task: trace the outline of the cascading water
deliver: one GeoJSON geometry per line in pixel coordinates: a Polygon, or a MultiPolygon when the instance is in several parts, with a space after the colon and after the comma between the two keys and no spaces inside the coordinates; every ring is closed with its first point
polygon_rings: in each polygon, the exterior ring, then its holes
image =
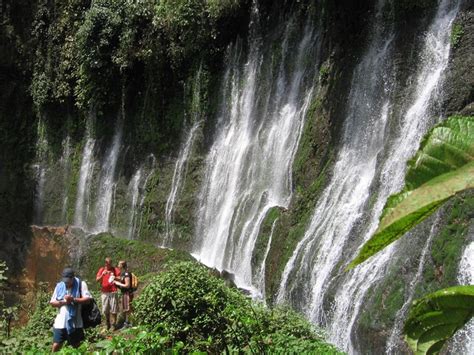
{"type": "Polygon", "coordinates": [[[371,44],[365,56],[356,69],[349,100],[349,115],[345,122],[343,144],[336,163],[331,181],[319,200],[308,229],[285,268],[277,298],[279,302],[287,300],[297,305],[316,323],[327,324],[330,340],[350,353],[358,352],[351,340],[352,331],[367,291],[381,278],[394,247],[388,248],[352,271],[342,275],[338,274],[356,254],[357,250],[343,260],[343,251],[349,248],[352,240],[358,240],[360,247],[375,231],[384,204],[388,196],[402,187],[406,161],[415,152],[424,133],[432,122],[430,107],[436,98],[443,74],[448,62],[450,46],[449,35],[452,22],[457,12],[457,3],[443,0],[439,5],[435,18],[426,35],[415,90],[404,105],[410,107],[400,118],[392,117],[392,91],[395,79],[386,74],[393,71],[390,53],[392,35],[388,35],[383,27],[382,15],[385,1],[380,1],[371,44]],[[337,280],[339,286],[335,295],[331,313],[324,308],[324,301],[329,285],[337,280]],[[394,120],[401,120],[394,140],[385,137],[388,116],[391,124],[394,120]],[[371,210],[367,210],[369,194],[374,194],[373,187],[375,183],[377,199],[371,210]],[[299,300],[298,295],[308,295],[299,300]],[[364,223],[367,228],[359,228],[364,223]],[[383,156],[383,165],[379,166],[383,156]]]}
{"type": "Polygon", "coordinates": [[[266,299],[265,288],[266,290],[265,283],[266,260],[270,251],[271,246],[274,232],[278,221],[278,218],[273,222],[269,238],[264,255],[263,259],[259,268],[256,273],[255,281],[254,281],[256,289],[260,292],[260,297],[263,301],[266,299]]]}
{"type": "Polygon", "coordinates": [[[129,185],[128,194],[131,198],[131,201],[129,223],[128,239],[132,239],[135,231],[136,221],[136,210],[140,192],[139,189],[143,173],[141,168],[137,170],[137,171],[132,178],[129,185]]]}
{"type": "Polygon", "coordinates": [[[67,224],[67,217],[68,199],[69,185],[70,165],[71,145],[70,138],[68,135],[63,142],[63,154],[60,160],[60,163],[62,167],[63,173],[63,185],[64,183],[63,192],[63,199],[61,215],[61,221],[67,224]]]}
{"type": "Polygon", "coordinates": [[[90,190],[91,180],[94,168],[94,163],[93,156],[95,144],[95,139],[88,137],[83,149],[79,178],[75,208],[74,225],[82,228],[86,227],[88,213],[89,213],[90,190]]]}
{"type": "Polygon", "coordinates": [[[99,190],[95,208],[95,227],[92,229],[96,232],[101,232],[108,231],[109,227],[110,215],[112,207],[112,199],[114,190],[116,167],[121,145],[122,129],[120,119],[117,128],[113,138],[113,142],[106,156],[106,158],[102,168],[99,184],[99,190]]]}
{"type": "Polygon", "coordinates": [[[297,27],[292,20],[287,23],[281,47],[280,59],[268,57],[258,37],[258,10],[255,4],[252,11],[251,32],[251,47],[246,64],[241,68],[240,63],[241,51],[238,45],[232,46],[228,60],[221,105],[217,137],[206,159],[206,170],[200,194],[194,253],[202,262],[220,269],[227,269],[236,274],[236,284],[249,287],[253,282],[251,258],[260,225],[269,209],[275,206],[287,207],[291,196],[291,167],[302,129],[305,114],[313,92],[315,73],[318,63],[317,47],[318,39],[314,24],[308,23],[302,37],[298,36],[297,27]],[[292,34],[299,37],[297,48],[293,48],[289,38],[292,34]],[[291,72],[285,67],[289,62],[294,66],[291,72]]]}
{"type": "Polygon", "coordinates": [[[33,166],[35,173],[36,186],[35,190],[34,207],[34,211],[33,222],[36,224],[41,224],[43,220],[44,188],[45,188],[47,164],[48,148],[48,142],[46,136],[46,127],[43,121],[39,119],[37,129],[36,156],[36,162],[33,166]]]}
{"type": "Polygon", "coordinates": [[[417,285],[421,278],[424,268],[428,253],[430,252],[432,241],[434,237],[438,232],[439,226],[440,214],[439,212],[436,216],[431,228],[430,232],[420,256],[417,270],[415,275],[408,287],[408,295],[401,309],[397,313],[395,317],[395,322],[387,342],[386,349],[386,354],[396,354],[401,342],[403,341],[401,336],[402,332],[403,323],[407,314],[408,310],[412,303],[417,285]]]}
{"type": "MultiPolygon", "coordinates": [[[[474,319],[471,319],[461,330],[456,333],[449,348],[451,354],[459,354],[474,355],[474,319]]],[[[474,231],[471,225],[470,238],[471,242],[466,247],[459,265],[458,278],[459,285],[474,285],[474,231]]]]}
{"type": "Polygon", "coordinates": [[[180,151],[180,153],[175,165],[172,182],[171,190],[166,202],[165,211],[165,222],[166,234],[162,245],[168,247],[171,245],[174,231],[172,226],[173,220],[173,215],[175,204],[179,195],[180,190],[183,177],[185,174],[186,164],[188,160],[194,140],[196,132],[200,126],[200,121],[194,123],[190,130],[186,139],[180,151]]]}

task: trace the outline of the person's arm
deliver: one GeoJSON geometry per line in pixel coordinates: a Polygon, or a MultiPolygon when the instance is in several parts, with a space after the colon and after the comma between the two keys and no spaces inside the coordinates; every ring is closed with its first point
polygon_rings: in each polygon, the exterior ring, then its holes
{"type": "Polygon", "coordinates": [[[50,301],[50,305],[56,308],[59,308],[72,302],[72,298],[70,299],[66,297],[64,298],[66,299],[58,300],[57,299],[57,289],[55,288],[53,295],[50,301]]]}
{"type": "Polygon", "coordinates": [[[54,301],[50,301],[50,305],[51,305],[56,308],[59,308],[72,302],[70,300],[69,302],[65,300],[56,300],[54,301]]]}
{"type": "Polygon", "coordinates": [[[98,272],[96,276],[96,280],[97,282],[101,281],[102,277],[106,274],[107,270],[105,268],[101,267],[98,272]]]}
{"type": "Polygon", "coordinates": [[[91,299],[92,298],[87,285],[84,281],[80,281],[82,282],[81,289],[82,294],[81,297],[72,298],[72,302],[75,304],[80,304],[89,303],[91,299]]]}
{"type": "Polygon", "coordinates": [[[124,283],[117,281],[114,282],[116,285],[125,288],[130,288],[131,283],[130,279],[131,275],[129,273],[127,277],[127,274],[125,277],[125,281],[124,283]]]}

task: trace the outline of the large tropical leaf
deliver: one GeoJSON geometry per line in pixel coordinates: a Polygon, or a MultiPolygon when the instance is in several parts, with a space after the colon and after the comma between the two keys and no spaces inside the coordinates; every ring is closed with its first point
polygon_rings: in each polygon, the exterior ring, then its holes
{"type": "Polygon", "coordinates": [[[366,242],[355,259],[350,263],[349,268],[356,266],[402,236],[407,231],[428,217],[448,199],[465,190],[474,188],[474,117],[453,116],[433,128],[425,137],[418,152],[408,163],[408,169],[405,180],[405,187],[400,193],[393,195],[388,199],[381,216],[378,228],[370,240],[366,242]]]}
{"type": "Polygon", "coordinates": [[[405,339],[413,351],[416,355],[429,354],[434,354],[438,353],[444,344],[456,331],[464,326],[474,315],[474,285],[467,286],[458,286],[444,289],[428,295],[418,300],[414,301],[404,328],[405,335],[405,339]]]}

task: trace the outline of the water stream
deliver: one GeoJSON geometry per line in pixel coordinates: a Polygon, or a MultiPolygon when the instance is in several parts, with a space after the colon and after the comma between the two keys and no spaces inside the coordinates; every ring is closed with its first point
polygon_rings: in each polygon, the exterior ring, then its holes
{"type": "Polygon", "coordinates": [[[112,144],[107,153],[106,158],[102,165],[101,174],[99,182],[99,189],[95,209],[95,226],[93,229],[96,233],[108,231],[109,227],[110,215],[112,207],[112,199],[114,191],[115,183],[116,166],[121,146],[122,129],[120,119],[114,135],[112,144]]]}
{"type": "Polygon", "coordinates": [[[386,26],[382,16],[385,1],[379,2],[372,39],[366,54],[356,69],[350,95],[348,115],[346,119],[342,147],[339,153],[331,181],[318,202],[310,224],[305,234],[285,268],[277,298],[279,302],[289,301],[302,309],[313,322],[327,326],[331,341],[350,353],[358,353],[357,344],[353,344],[351,335],[368,290],[382,278],[391,254],[396,250],[393,245],[350,272],[341,274],[344,267],[357,254],[357,249],[347,257],[344,253],[355,238],[361,246],[375,231],[382,208],[388,196],[400,189],[403,183],[406,162],[415,152],[423,135],[433,123],[431,109],[438,96],[443,74],[448,62],[450,46],[449,38],[450,28],[457,11],[457,3],[443,0],[439,5],[436,15],[426,34],[420,58],[421,63],[416,77],[416,87],[413,93],[404,99],[405,112],[398,118],[394,116],[392,91],[395,84],[394,77],[389,75],[394,69],[390,53],[393,36],[392,28],[386,26]],[[332,282],[337,282],[338,286],[330,312],[325,308],[325,296],[332,282]],[[395,137],[387,135],[387,122],[393,123],[399,121],[395,137]],[[368,202],[371,195],[378,196],[374,204],[368,202]]]}
{"type": "Polygon", "coordinates": [[[302,34],[292,20],[288,21],[280,45],[280,56],[273,56],[264,48],[258,35],[259,9],[254,4],[250,29],[250,50],[244,65],[242,48],[237,43],[229,51],[222,98],[218,120],[218,133],[206,160],[206,168],[199,200],[194,253],[205,264],[232,272],[236,275],[236,284],[247,287],[253,284],[253,271],[251,267],[251,257],[260,226],[268,210],[275,206],[287,207],[291,197],[291,167],[300,136],[306,111],[313,93],[314,80],[318,62],[317,46],[318,40],[317,26],[308,22],[302,34]],[[295,44],[288,40],[291,36],[300,37],[295,44]],[[291,62],[294,70],[286,68],[291,62]]]}
{"type": "Polygon", "coordinates": [[[163,242],[163,246],[170,247],[174,236],[173,221],[173,216],[175,205],[179,196],[183,178],[184,177],[187,163],[197,130],[202,122],[198,121],[193,124],[190,130],[183,145],[180,150],[179,156],[175,164],[172,181],[171,189],[165,207],[165,222],[166,234],[163,242]]]}
{"type": "Polygon", "coordinates": [[[84,229],[86,227],[87,219],[89,212],[90,201],[91,181],[94,169],[94,162],[93,157],[95,145],[95,139],[88,137],[83,149],[77,190],[77,194],[75,206],[74,223],[75,226],[80,227],[84,229]]]}

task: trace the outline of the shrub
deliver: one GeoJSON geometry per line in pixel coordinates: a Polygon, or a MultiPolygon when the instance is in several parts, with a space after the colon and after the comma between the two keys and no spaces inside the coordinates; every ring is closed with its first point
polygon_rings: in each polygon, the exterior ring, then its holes
{"type": "Polygon", "coordinates": [[[254,352],[283,351],[295,352],[320,350],[329,354],[338,352],[335,348],[323,342],[321,334],[316,333],[314,327],[290,309],[277,309],[271,310],[246,298],[236,288],[228,288],[222,280],[212,276],[206,268],[189,262],[183,262],[174,265],[167,271],[154,278],[135,301],[135,320],[148,329],[160,329],[161,334],[168,337],[168,347],[183,343],[185,351],[229,352],[250,351],[254,352]]]}

